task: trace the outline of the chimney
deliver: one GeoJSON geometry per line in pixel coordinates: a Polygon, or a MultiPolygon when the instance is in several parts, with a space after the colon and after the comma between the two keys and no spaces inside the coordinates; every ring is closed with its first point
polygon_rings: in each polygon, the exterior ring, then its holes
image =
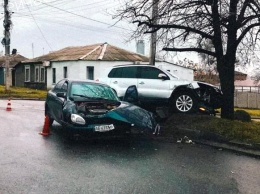
{"type": "Polygon", "coordinates": [[[13,49],[12,51],[12,55],[16,55],[17,53],[17,49],[13,49]]]}
{"type": "Polygon", "coordinates": [[[138,54],[146,55],[145,54],[145,49],[144,40],[138,40],[136,44],[136,50],[138,54]]]}

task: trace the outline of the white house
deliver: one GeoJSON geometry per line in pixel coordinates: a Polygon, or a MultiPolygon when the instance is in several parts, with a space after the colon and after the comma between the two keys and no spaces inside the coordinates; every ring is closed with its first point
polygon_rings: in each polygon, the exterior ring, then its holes
{"type": "MultiPolygon", "coordinates": [[[[37,81],[45,83],[45,88],[50,88],[56,83],[60,80],[67,77],[69,78],[82,79],[90,79],[94,80],[104,75],[105,70],[109,67],[117,65],[134,64],[149,64],[149,58],[143,55],[131,52],[111,45],[106,43],[101,44],[97,44],[84,46],[73,47],[69,47],[32,59],[23,62],[24,68],[26,69],[25,74],[30,72],[30,75],[23,75],[26,79],[24,85],[28,87],[32,87],[37,88],[37,81]],[[40,71],[44,68],[45,70],[45,75],[43,75],[43,71],[40,71]],[[37,69],[40,72],[36,73],[37,69]]],[[[182,79],[193,80],[193,70],[166,62],[160,61],[156,61],[156,66],[169,71],[182,79]]]]}
{"type": "Polygon", "coordinates": [[[175,64],[165,61],[161,61],[163,62],[156,62],[155,65],[156,66],[164,70],[168,71],[172,74],[175,75],[180,78],[183,79],[190,81],[193,81],[194,79],[194,70],[189,68],[185,67],[175,64]]]}

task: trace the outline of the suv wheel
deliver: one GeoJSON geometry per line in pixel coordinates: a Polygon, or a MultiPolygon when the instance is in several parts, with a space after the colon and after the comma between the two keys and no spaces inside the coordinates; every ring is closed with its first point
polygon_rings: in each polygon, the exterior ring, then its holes
{"type": "Polygon", "coordinates": [[[184,92],[180,92],[176,94],[175,94],[172,100],[171,105],[174,112],[183,113],[192,113],[197,111],[197,107],[198,105],[197,101],[193,95],[190,92],[186,91],[182,91],[184,92]]]}

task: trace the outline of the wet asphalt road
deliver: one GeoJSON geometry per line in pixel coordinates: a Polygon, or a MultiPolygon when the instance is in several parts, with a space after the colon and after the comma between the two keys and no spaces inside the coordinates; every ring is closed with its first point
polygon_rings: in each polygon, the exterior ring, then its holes
{"type": "Polygon", "coordinates": [[[67,193],[71,194],[86,193],[98,193],[125,194],[130,193],[165,194],[170,193],[179,194],[208,193],[212,194],[219,193],[250,193],[255,194],[260,193],[260,160],[253,158],[211,148],[206,146],[170,143],[139,138],[133,140],[103,139],[98,139],[90,141],[83,140],[72,143],[64,141],[60,133],[60,126],[56,123],[52,128],[52,135],[47,138],[37,134],[42,131],[44,120],[44,102],[36,101],[12,101],[12,112],[5,111],[7,100],[0,100],[0,181],[0,193],[23,194],[49,194],[67,193]]]}

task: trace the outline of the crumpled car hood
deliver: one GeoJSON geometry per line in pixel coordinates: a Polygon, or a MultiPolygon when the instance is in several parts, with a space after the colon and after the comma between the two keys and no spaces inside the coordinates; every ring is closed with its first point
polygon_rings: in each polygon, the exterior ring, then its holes
{"type": "Polygon", "coordinates": [[[112,118],[127,122],[135,125],[135,127],[144,128],[149,129],[153,131],[155,130],[157,124],[153,116],[153,114],[137,106],[130,104],[131,103],[122,102],[122,103],[118,108],[108,112],[107,115],[108,116],[112,118]]]}
{"type": "MultiPolygon", "coordinates": [[[[64,105],[63,111],[65,116],[66,114],[69,118],[70,113],[81,115],[83,118],[91,120],[100,119],[106,119],[118,121],[126,123],[136,128],[145,129],[151,132],[153,132],[158,129],[159,126],[155,120],[153,114],[139,107],[129,103],[121,101],[120,102],[102,101],[67,101],[64,105]]],[[[96,123],[91,123],[94,124],[96,123]]]]}

